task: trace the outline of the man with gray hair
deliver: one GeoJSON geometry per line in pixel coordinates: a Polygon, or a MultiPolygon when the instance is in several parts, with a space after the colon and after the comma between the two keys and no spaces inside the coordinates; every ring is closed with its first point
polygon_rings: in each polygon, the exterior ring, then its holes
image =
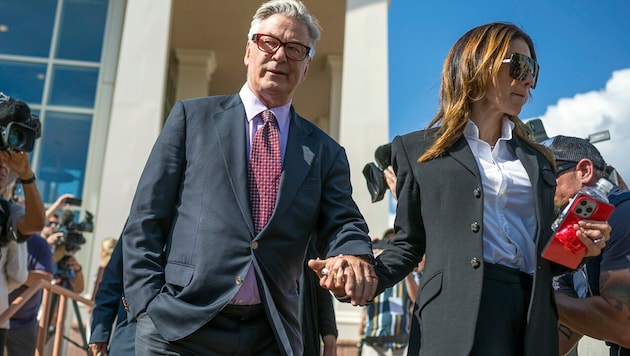
{"type": "MultiPolygon", "coordinates": [[[[607,341],[610,347],[610,355],[630,355],[630,277],[630,192],[615,186],[608,195],[608,201],[616,207],[608,221],[612,229],[609,240],[599,256],[593,257],[573,275],[566,275],[560,278],[555,295],[559,316],[559,337],[561,354],[566,353],[584,335],[607,341]],[[583,292],[580,292],[579,284],[583,284],[583,292]]],[[[556,162],[556,179],[557,185],[554,202],[557,211],[563,209],[574,195],[584,186],[594,186],[599,179],[607,177],[606,170],[607,164],[595,146],[583,139],[575,137],[556,136],[543,142],[552,152],[556,162]]]]}
{"type": "Polygon", "coordinates": [[[303,351],[298,313],[299,297],[298,285],[310,236],[315,236],[317,244],[326,246],[327,266],[342,266],[336,271],[357,281],[345,294],[354,304],[363,305],[376,290],[370,241],[366,224],[351,196],[350,169],[344,149],[320,129],[296,113],[292,103],[293,94],[306,76],[320,32],[318,22],[298,0],[273,0],[261,5],[251,21],[243,62],[247,68],[247,80],[238,94],[190,99],[175,104],[151,153],[139,182],[122,238],[123,246],[125,300],[129,318],[136,319],[136,353],[142,355],[301,355],[303,351]]]}

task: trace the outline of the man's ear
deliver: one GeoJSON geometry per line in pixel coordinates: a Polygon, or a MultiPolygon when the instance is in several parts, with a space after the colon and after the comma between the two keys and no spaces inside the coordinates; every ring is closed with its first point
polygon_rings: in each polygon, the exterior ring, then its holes
{"type": "Polygon", "coordinates": [[[244,57],[244,64],[247,68],[249,62],[250,52],[250,40],[246,41],[246,45],[244,57]]]}
{"type": "Polygon", "coordinates": [[[581,181],[583,185],[588,185],[596,180],[595,177],[595,169],[593,164],[591,160],[587,158],[583,158],[578,162],[575,169],[581,173],[581,181]]]}
{"type": "Polygon", "coordinates": [[[308,62],[307,62],[303,72],[302,83],[307,77],[308,72],[310,65],[310,64],[312,60],[309,56],[308,58],[308,62]]]}

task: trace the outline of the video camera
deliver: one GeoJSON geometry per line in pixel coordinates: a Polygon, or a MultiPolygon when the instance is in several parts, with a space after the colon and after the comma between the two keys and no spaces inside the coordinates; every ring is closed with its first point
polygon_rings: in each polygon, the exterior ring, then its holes
{"type": "Polygon", "coordinates": [[[0,92],[0,150],[10,150],[31,152],[34,147],[35,140],[41,136],[41,124],[37,115],[32,115],[29,106],[20,100],[16,100],[0,92]]]}
{"type": "Polygon", "coordinates": [[[73,211],[68,209],[69,210],[64,210],[59,218],[59,222],[53,233],[62,233],[62,235],[57,242],[55,247],[54,260],[56,262],[60,261],[65,256],[71,255],[78,251],[86,241],[86,240],[82,233],[85,232],[93,232],[93,214],[86,211],[86,217],[84,221],[80,222],[75,222],[75,215],[73,211]]]}
{"type": "Polygon", "coordinates": [[[379,146],[375,151],[375,163],[371,162],[365,165],[363,169],[363,174],[366,180],[368,190],[371,197],[372,203],[382,200],[386,191],[388,188],[383,172],[387,167],[391,165],[391,143],[379,146]]]}
{"type": "Polygon", "coordinates": [[[67,260],[72,255],[77,252],[86,241],[85,237],[83,236],[82,232],[93,232],[93,214],[86,210],[86,218],[81,222],[75,222],[75,215],[73,211],[68,209],[63,211],[59,218],[59,223],[53,232],[54,233],[62,232],[63,234],[57,242],[53,256],[53,260],[57,265],[57,271],[54,278],[68,279],[70,275],[70,271],[67,260]]]}

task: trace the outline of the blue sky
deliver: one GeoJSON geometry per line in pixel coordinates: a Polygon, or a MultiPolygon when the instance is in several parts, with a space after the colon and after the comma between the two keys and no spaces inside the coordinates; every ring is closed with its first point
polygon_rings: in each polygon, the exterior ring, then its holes
{"type": "Polygon", "coordinates": [[[556,0],[504,1],[392,0],[389,19],[389,63],[390,137],[426,127],[436,111],[442,64],[449,49],[460,36],[473,27],[493,21],[507,21],[518,25],[533,38],[541,68],[538,86],[533,92],[533,99],[525,105],[520,117],[524,119],[541,117],[549,136],[561,134],[585,137],[591,133],[607,129],[611,130],[611,140],[597,145],[604,157],[626,177],[630,178],[630,165],[626,164],[630,131],[630,38],[630,0],[556,0]]]}

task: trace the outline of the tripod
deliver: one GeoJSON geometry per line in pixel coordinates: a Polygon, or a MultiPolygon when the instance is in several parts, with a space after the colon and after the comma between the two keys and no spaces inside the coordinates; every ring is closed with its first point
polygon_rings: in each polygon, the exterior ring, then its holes
{"type": "MultiPolygon", "coordinates": [[[[76,300],[71,299],[73,309],[77,322],[82,343],[80,344],[66,335],[63,335],[63,338],[77,347],[85,351],[88,356],[89,356],[88,340],[87,340],[85,327],[81,315],[78,304],[76,300]]],[[[64,257],[58,264],[58,270],[52,283],[72,291],[74,290],[73,283],[70,278],[70,273],[66,262],[67,257],[64,257]]],[[[49,311],[48,309],[49,323],[47,326],[47,334],[46,343],[56,333],[56,325],[55,323],[58,310],[59,295],[53,293],[49,311]]]]}

